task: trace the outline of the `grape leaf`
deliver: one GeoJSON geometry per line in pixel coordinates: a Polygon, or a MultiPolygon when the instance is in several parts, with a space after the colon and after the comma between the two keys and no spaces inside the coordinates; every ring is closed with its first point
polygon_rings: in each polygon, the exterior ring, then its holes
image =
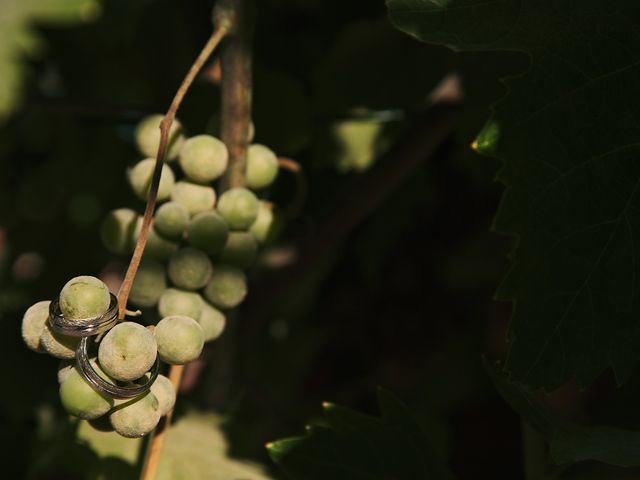
{"type": "Polygon", "coordinates": [[[640,432],[600,425],[580,425],[560,419],[546,408],[527,387],[512,381],[485,363],[485,369],[498,391],[504,399],[521,417],[529,422],[545,439],[549,445],[550,456],[555,463],[561,465],[589,461],[596,461],[619,467],[640,467],[640,432]]]}
{"type": "Polygon", "coordinates": [[[26,73],[26,67],[22,57],[38,53],[42,48],[39,38],[32,28],[33,22],[64,23],[92,20],[99,11],[99,6],[95,0],[3,0],[0,4],[0,70],[2,77],[0,84],[0,122],[17,106],[20,96],[21,84],[26,73]]]}
{"type": "Polygon", "coordinates": [[[357,480],[428,479],[437,480],[453,478],[433,451],[428,440],[419,429],[402,403],[389,392],[379,389],[378,398],[382,418],[373,417],[329,403],[323,403],[324,420],[307,427],[307,436],[279,440],[267,446],[270,455],[289,477],[295,480],[357,480]]]}
{"type": "Polygon", "coordinates": [[[397,27],[420,40],[445,45],[457,50],[525,51],[531,59],[528,71],[504,81],[510,92],[493,107],[493,115],[475,142],[478,150],[504,161],[497,178],[507,186],[495,222],[495,229],[519,237],[511,269],[498,292],[498,299],[515,301],[510,333],[511,344],[506,368],[518,381],[551,389],[574,377],[584,386],[611,365],[621,383],[638,364],[637,346],[640,339],[640,291],[636,280],[640,275],[640,256],[636,253],[640,231],[640,164],[638,160],[640,127],[634,101],[640,82],[640,41],[634,21],[640,13],[640,3],[630,0],[608,1],[532,0],[440,0],[387,0],[390,18],[397,27]]]}

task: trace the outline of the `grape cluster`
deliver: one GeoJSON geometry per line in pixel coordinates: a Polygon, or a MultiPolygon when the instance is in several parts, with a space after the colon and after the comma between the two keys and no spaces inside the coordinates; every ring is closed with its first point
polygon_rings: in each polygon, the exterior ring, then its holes
{"type": "MultiPolygon", "coordinates": [[[[146,327],[137,322],[127,321],[119,323],[101,338],[90,361],[96,373],[106,381],[118,385],[143,384],[151,378],[149,372],[157,358],[169,364],[180,365],[198,359],[205,343],[218,338],[223,332],[226,321],[225,312],[239,305],[247,294],[247,281],[244,271],[254,263],[259,245],[269,237],[275,219],[269,202],[259,200],[253,190],[261,192],[274,181],[278,173],[278,162],[274,152],[262,145],[250,145],[248,152],[246,178],[248,188],[232,188],[218,196],[212,184],[224,174],[228,164],[228,152],[223,142],[211,135],[197,135],[187,139],[179,122],[175,121],[170,132],[169,143],[158,192],[158,206],[148,236],[145,252],[129,296],[130,303],[142,309],[146,327]]],[[[102,395],[88,384],[73,362],[80,339],[59,334],[49,324],[49,301],[42,301],[29,308],[23,317],[22,334],[27,346],[36,352],[46,352],[62,360],[58,373],[61,403],[71,415],[91,421],[97,428],[104,429],[103,418],[108,418],[110,427],[125,437],[140,437],[153,430],[160,418],[174,407],[176,393],[168,378],[159,375],[147,393],[133,399],[119,400],[102,395]]],[[[75,277],[65,285],[59,296],[59,308],[67,321],[103,315],[109,307],[110,294],[105,284],[95,277],[75,277]]],[[[126,173],[132,192],[145,201],[151,183],[159,139],[161,115],[153,115],[144,119],[136,128],[136,143],[141,153],[148,157],[140,161],[126,173]]],[[[132,209],[122,208],[110,212],[101,226],[100,235],[107,250],[118,255],[131,255],[141,230],[142,217],[132,209]]]]}

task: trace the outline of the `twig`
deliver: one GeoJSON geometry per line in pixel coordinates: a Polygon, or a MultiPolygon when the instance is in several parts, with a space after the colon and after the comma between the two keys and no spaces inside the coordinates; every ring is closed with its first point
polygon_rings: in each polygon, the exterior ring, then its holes
{"type": "MultiPolygon", "coordinates": [[[[230,24],[226,22],[220,22],[215,26],[214,31],[194,62],[179,88],[167,112],[160,125],[160,139],[155,167],[145,209],[141,230],[129,265],[123,282],[118,293],[119,311],[119,319],[124,320],[127,311],[126,307],[130,291],[143,254],[155,208],[164,159],[166,153],[170,128],[183,99],[190,87],[194,79],[216,47],[230,30],[230,24]]],[[[171,421],[171,411],[155,429],[148,448],[141,478],[145,480],[152,480],[155,476],[164,440],[171,421]]],[[[169,376],[177,392],[183,372],[183,366],[172,366],[169,371],[169,376]]]]}
{"type": "MultiPolygon", "coordinates": [[[[160,422],[154,431],[146,454],[147,457],[142,472],[141,479],[146,480],[151,480],[155,478],[163,445],[170,426],[173,413],[173,408],[160,422]]],[[[169,372],[169,378],[176,392],[179,392],[180,385],[184,370],[184,365],[173,365],[169,372]]]]}
{"type": "Polygon", "coordinates": [[[155,167],[149,191],[141,229],[136,245],[123,282],[118,293],[119,313],[120,320],[124,319],[129,294],[139,266],[146,243],[151,222],[154,213],[164,158],[166,153],[170,128],[184,97],[197,74],[216,47],[229,31],[229,24],[225,22],[217,25],[213,33],[196,59],[179,88],[167,112],[160,125],[160,139],[155,167]]]}

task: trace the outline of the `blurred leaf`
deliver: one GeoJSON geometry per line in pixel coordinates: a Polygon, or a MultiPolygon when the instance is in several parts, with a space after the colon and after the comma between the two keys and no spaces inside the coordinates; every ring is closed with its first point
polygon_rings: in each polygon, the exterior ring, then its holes
{"type": "Polygon", "coordinates": [[[494,115],[476,141],[477,151],[503,159],[504,165],[497,178],[507,186],[495,223],[496,230],[519,236],[512,267],[498,293],[499,298],[516,302],[510,333],[512,340],[506,367],[514,377],[529,384],[553,389],[574,376],[584,386],[611,365],[621,383],[638,364],[637,346],[640,338],[637,322],[640,293],[635,280],[640,274],[640,258],[634,255],[640,230],[638,193],[640,168],[636,109],[630,107],[629,99],[637,97],[640,74],[637,58],[640,42],[634,20],[640,13],[640,5],[635,0],[573,2],[566,0],[480,2],[476,0],[451,0],[443,2],[427,2],[419,0],[387,0],[391,19],[400,29],[421,40],[446,45],[457,50],[509,50],[529,53],[532,64],[520,75],[505,81],[510,93],[494,107],[494,115]]]}
{"type": "Polygon", "coordinates": [[[417,426],[404,405],[388,391],[379,388],[378,397],[382,418],[373,417],[329,403],[323,403],[324,419],[307,427],[307,436],[280,440],[267,446],[270,455],[289,477],[295,480],[331,480],[416,479],[449,479],[454,478],[433,451],[427,439],[417,426]]]}
{"type": "Polygon", "coordinates": [[[21,87],[26,71],[23,57],[38,53],[42,48],[39,38],[32,28],[34,22],[56,23],[85,21],[93,19],[99,11],[99,4],[94,0],[3,0],[0,4],[0,74],[2,78],[0,85],[0,121],[4,120],[19,102],[21,87]]]}
{"type": "Polygon", "coordinates": [[[606,426],[585,426],[576,424],[559,419],[540,402],[529,389],[508,379],[505,375],[499,373],[485,361],[486,371],[501,395],[510,406],[524,419],[529,422],[545,439],[549,444],[551,457],[556,464],[568,464],[591,460],[622,467],[640,466],[640,431],[632,431],[606,426]]]}

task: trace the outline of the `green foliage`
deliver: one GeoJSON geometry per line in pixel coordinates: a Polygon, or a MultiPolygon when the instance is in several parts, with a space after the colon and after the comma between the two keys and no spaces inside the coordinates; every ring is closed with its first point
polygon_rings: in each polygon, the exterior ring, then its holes
{"type": "Polygon", "coordinates": [[[635,52],[640,46],[631,19],[640,13],[637,2],[623,1],[614,4],[593,0],[576,4],[567,1],[523,2],[513,0],[490,3],[465,0],[431,3],[414,0],[387,0],[391,18],[397,27],[421,40],[446,45],[457,50],[515,50],[530,55],[530,69],[505,81],[510,93],[494,107],[493,116],[475,143],[480,152],[496,156],[505,162],[497,178],[507,187],[495,221],[495,228],[520,238],[513,256],[514,264],[498,293],[500,299],[516,301],[511,328],[512,343],[506,367],[515,378],[532,385],[554,388],[574,376],[584,386],[611,364],[621,382],[638,363],[636,322],[638,293],[635,282],[640,266],[632,252],[636,249],[639,165],[635,160],[637,133],[629,126],[635,124],[635,116],[627,100],[635,96],[638,77],[635,52]]]}
{"type": "Polygon", "coordinates": [[[388,391],[379,388],[378,395],[381,418],[372,417],[329,403],[323,403],[324,419],[307,427],[307,436],[282,440],[266,445],[270,455],[292,480],[318,480],[330,478],[337,480],[365,480],[397,478],[410,479],[453,479],[452,475],[438,458],[402,403],[388,391]]]}

